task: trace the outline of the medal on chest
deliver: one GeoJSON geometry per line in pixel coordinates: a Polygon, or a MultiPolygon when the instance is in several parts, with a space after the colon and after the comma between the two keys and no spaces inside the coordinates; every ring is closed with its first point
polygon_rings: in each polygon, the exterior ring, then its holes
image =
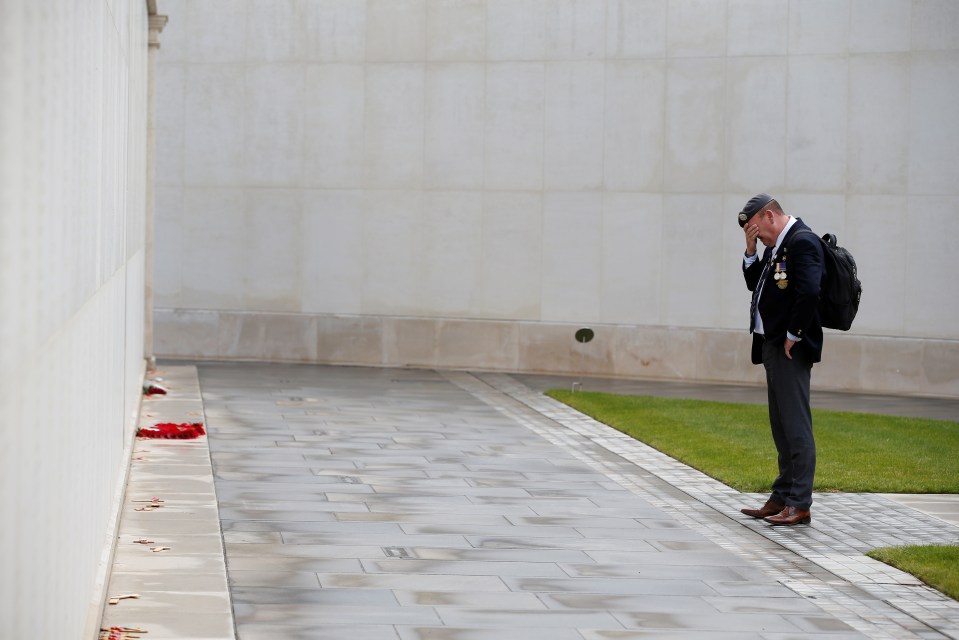
{"type": "Polygon", "coordinates": [[[782,290],[786,289],[788,285],[787,268],[786,255],[784,254],[781,261],[776,261],[773,278],[776,282],[777,287],[782,290]]]}

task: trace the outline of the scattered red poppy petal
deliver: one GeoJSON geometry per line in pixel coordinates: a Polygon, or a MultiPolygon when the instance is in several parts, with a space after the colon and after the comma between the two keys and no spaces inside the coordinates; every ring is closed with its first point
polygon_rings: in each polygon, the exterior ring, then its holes
{"type": "Polygon", "coordinates": [[[168,393],[166,389],[159,385],[152,383],[148,383],[144,385],[144,394],[149,397],[155,395],[165,395],[168,393]]]}
{"type": "Polygon", "coordinates": [[[152,427],[145,427],[138,430],[137,436],[144,438],[167,439],[192,439],[206,434],[202,423],[159,423],[152,427]]]}

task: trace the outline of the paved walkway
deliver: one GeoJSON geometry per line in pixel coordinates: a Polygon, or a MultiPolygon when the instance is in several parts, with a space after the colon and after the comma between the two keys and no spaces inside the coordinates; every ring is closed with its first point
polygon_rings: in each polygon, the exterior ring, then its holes
{"type": "MultiPolygon", "coordinates": [[[[782,640],[789,638],[959,638],[959,605],[905,574],[861,555],[875,546],[959,542],[959,527],[944,520],[959,514],[956,500],[944,500],[939,518],[884,495],[817,494],[812,526],[773,528],[738,514],[739,506],[761,502],[764,496],[744,495],[542,395],[541,388],[570,386],[570,379],[443,371],[249,364],[199,364],[199,373],[237,637],[242,640],[289,639],[409,640],[719,638],[782,640]]],[[[762,390],[633,382],[627,392],[652,386],[691,397],[714,393],[748,396],[762,390]]],[[[583,380],[585,389],[628,385],[622,381],[583,380]]],[[[123,601],[131,622],[142,602],[123,601]]]]}

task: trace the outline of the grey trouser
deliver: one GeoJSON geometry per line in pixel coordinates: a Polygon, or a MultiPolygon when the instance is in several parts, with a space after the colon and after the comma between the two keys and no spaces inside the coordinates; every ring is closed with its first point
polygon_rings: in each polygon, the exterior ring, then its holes
{"type": "Polygon", "coordinates": [[[778,453],[778,476],[774,482],[770,499],[777,503],[808,510],[812,503],[812,494],[816,461],[816,453],[810,405],[810,384],[812,363],[800,345],[796,344],[791,351],[792,359],[786,358],[783,345],[764,342],[762,350],[763,364],[766,371],[769,416],[772,434],[778,453]]]}

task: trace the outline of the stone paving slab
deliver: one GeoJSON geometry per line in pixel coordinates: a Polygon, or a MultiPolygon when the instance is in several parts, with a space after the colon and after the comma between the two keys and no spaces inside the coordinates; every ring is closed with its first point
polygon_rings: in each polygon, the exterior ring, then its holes
{"type": "Polygon", "coordinates": [[[892,500],[904,506],[921,511],[945,521],[954,526],[959,526],[959,496],[955,495],[901,494],[882,494],[882,497],[892,500]]]}
{"type": "MultiPolygon", "coordinates": [[[[193,440],[164,440],[136,439],[122,509],[107,596],[136,594],[138,598],[122,599],[115,605],[104,604],[100,628],[121,627],[142,629],[149,640],[234,640],[235,634],[211,464],[206,437],[193,440]]],[[[150,378],[168,389],[168,394],[143,399],[137,427],[151,426],[161,422],[205,422],[195,366],[170,366],[154,372],[150,378]]]]}
{"type": "Polygon", "coordinates": [[[546,438],[499,404],[513,401],[475,376],[411,370],[200,364],[232,587],[239,638],[265,637],[273,624],[279,637],[348,637],[353,626],[363,625],[363,633],[376,638],[531,638],[642,637],[643,633],[683,630],[695,638],[734,632],[738,638],[781,632],[809,637],[862,637],[853,628],[709,539],[566,446],[546,438]],[[352,559],[336,548],[352,551],[359,565],[328,571],[320,563],[352,559]],[[326,399],[312,404],[309,416],[290,412],[295,398],[326,399]],[[602,557],[603,553],[631,553],[629,565],[602,557]],[[279,534],[279,538],[234,538],[239,532],[279,534]],[[293,503],[303,500],[325,508],[297,509],[293,503]],[[763,605],[749,608],[746,602],[762,596],[763,605]],[[322,604],[334,592],[338,602],[322,604]],[[651,598],[663,605],[650,610],[651,598]]]}
{"type": "MultiPolygon", "coordinates": [[[[941,515],[926,515],[895,496],[818,494],[813,526],[776,529],[738,514],[739,507],[765,498],[739,493],[541,394],[544,379],[488,373],[283,365],[205,363],[198,366],[208,432],[202,451],[157,449],[141,477],[131,476],[129,495],[165,493],[178,501],[162,520],[132,513],[128,531],[150,530],[157,541],[177,540],[178,554],[148,559],[119,541],[113,586],[144,591],[145,599],[120,603],[157,637],[233,637],[250,640],[282,638],[400,640],[586,640],[652,638],[756,639],[959,638],[957,603],[924,586],[910,576],[861,555],[874,546],[959,540],[948,504],[941,515]],[[214,596],[218,573],[209,559],[218,552],[228,563],[229,592],[214,596]],[[163,572],[181,576],[180,592],[165,590],[163,572]],[[866,515],[880,508],[890,516],[871,524],[866,515]],[[213,537],[199,530],[212,524],[217,530],[213,537]],[[207,504],[191,495],[206,491],[207,504]]],[[[195,413],[199,389],[164,405],[170,410],[195,413]]],[[[935,497],[914,505],[938,509],[935,497]]]]}
{"type": "Polygon", "coordinates": [[[764,573],[775,567],[783,585],[811,599],[849,625],[875,638],[959,638],[959,603],[919,583],[914,577],[862,555],[865,551],[880,546],[959,543],[959,527],[877,494],[816,494],[813,525],[800,527],[771,527],[737,512],[742,503],[762,503],[766,495],[745,495],[547,397],[511,377],[499,374],[481,374],[467,378],[451,373],[493,403],[498,403],[538,432],[579,452],[588,451],[583,439],[621,456],[623,465],[602,456],[594,456],[594,463],[607,468],[626,485],[631,483],[683,523],[753,563],[764,573]],[[629,473],[636,465],[652,473],[648,475],[629,473]],[[702,518],[704,507],[721,517],[702,518]],[[743,532],[747,530],[760,534],[765,542],[743,532]],[[566,429],[547,431],[550,422],[566,429]],[[875,521],[874,513],[883,513],[882,522],[875,521]]]}

